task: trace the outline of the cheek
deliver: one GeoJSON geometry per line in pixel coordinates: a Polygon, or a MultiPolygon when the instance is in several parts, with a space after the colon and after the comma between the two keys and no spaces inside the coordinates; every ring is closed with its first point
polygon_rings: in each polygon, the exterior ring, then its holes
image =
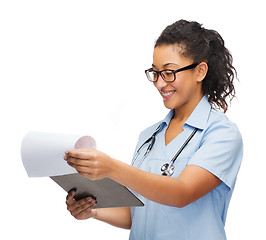
{"type": "Polygon", "coordinates": [[[178,93],[179,92],[181,94],[187,95],[188,94],[195,89],[197,85],[196,83],[197,82],[192,79],[193,78],[187,77],[179,77],[181,78],[177,78],[175,82],[174,81],[173,85],[176,89],[178,93]]]}
{"type": "Polygon", "coordinates": [[[187,79],[183,78],[178,78],[175,80],[176,81],[172,83],[173,87],[175,88],[177,92],[181,94],[187,92],[190,86],[190,85],[187,79]]]}

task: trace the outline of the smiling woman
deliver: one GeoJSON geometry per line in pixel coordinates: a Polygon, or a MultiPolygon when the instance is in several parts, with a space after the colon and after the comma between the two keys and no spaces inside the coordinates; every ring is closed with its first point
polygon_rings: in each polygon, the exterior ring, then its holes
{"type": "Polygon", "coordinates": [[[164,119],[143,131],[140,135],[135,154],[134,160],[131,166],[113,158],[95,149],[78,149],[66,151],[65,160],[82,175],[90,179],[110,178],[131,189],[146,205],[141,208],[94,209],[96,202],[91,199],[83,199],[78,201],[74,200],[75,190],[69,193],[66,200],[67,208],[75,218],[80,219],[94,218],[122,228],[131,229],[130,240],[187,239],[185,240],[226,239],[224,227],[228,207],[242,159],[243,148],[241,135],[236,125],[227,118],[224,113],[213,108],[221,108],[225,113],[227,106],[226,97],[234,98],[234,88],[233,84],[234,74],[231,55],[225,47],[221,36],[215,31],[206,29],[196,22],[191,22],[180,20],[167,27],[158,39],[154,49],[152,68],[145,71],[148,78],[158,90],[162,97],[164,104],[171,111],[164,119]],[[173,165],[171,173],[161,175],[162,166],[166,168],[173,165]]]}

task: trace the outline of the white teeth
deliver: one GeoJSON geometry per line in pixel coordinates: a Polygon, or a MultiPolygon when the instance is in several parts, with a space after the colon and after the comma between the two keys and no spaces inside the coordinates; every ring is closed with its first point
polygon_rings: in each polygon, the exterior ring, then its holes
{"type": "Polygon", "coordinates": [[[165,92],[160,91],[163,97],[166,97],[173,94],[174,92],[175,91],[165,92]]]}

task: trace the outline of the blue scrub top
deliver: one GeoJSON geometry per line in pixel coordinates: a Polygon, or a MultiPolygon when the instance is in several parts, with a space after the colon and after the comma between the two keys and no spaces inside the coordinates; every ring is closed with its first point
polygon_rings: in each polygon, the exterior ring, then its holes
{"type": "Polygon", "coordinates": [[[132,225],[130,235],[130,240],[207,240],[211,239],[220,240],[226,239],[224,227],[229,203],[231,198],[242,159],[243,151],[243,145],[241,135],[236,125],[233,123],[222,113],[212,109],[210,103],[205,95],[185,123],[183,127],[183,131],[178,136],[165,147],[165,132],[174,114],[174,110],[171,110],[164,120],[148,128],[140,134],[139,141],[136,148],[136,153],[139,147],[155,132],[157,127],[162,123],[160,131],[157,133],[155,143],[152,149],[143,162],[138,166],[149,144],[143,146],[137,158],[133,161],[132,165],[146,171],[161,175],[161,165],[168,163],[195,128],[199,129],[195,135],[176,160],[175,163],[175,171],[172,177],[177,178],[186,166],[192,164],[204,168],[219,178],[222,182],[219,186],[198,200],[182,208],[165,206],[149,200],[135,193],[144,203],[144,207],[131,207],[132,225]]]}

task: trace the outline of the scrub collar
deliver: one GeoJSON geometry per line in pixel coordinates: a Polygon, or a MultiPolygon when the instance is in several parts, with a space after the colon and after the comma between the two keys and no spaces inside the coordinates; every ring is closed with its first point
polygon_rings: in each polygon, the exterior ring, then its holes
{"type": "MultiPolygon", "coordinates": [[[[207,124],[210,113],[211,108],[211,104],[210,104],[206,95],[205,94],[191,114],[184,124],[184,125],[188,125],[193,127],[195,128],[202,129],[202,130],[206,128],[206,124],[207,124]]],[[[161,130],[165,125],[169,126],[170,122],[174,115],[174,110],[170,110],[170,111],[162,122],[161,126],[161,130]]]]}

